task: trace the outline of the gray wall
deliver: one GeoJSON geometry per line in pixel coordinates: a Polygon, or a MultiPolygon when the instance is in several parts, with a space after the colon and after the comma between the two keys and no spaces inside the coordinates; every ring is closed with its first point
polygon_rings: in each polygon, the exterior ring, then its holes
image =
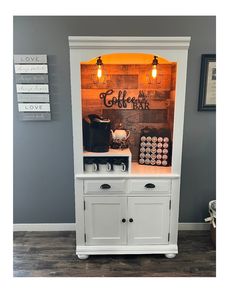
{"type": "Polygon", "coordinates": [[[141,36],[192,36],[189,54],[185,116],[183,151],[180,211],[180,222],[203,222],[204,217],[208,215],[207,208],[209,200],[215,199],[215,112],[197,112],[201,53],[215,53],[216,34],[215,29],[215,17],[90,17],[34,17],[16,16],[14,20],[14,54],[48,54],[52,117],[52,122],[22,122],[18,120],[17,104],[14,85],[14,223],[71,223],[75,221],[74,206],[72,131],[69,65],[68,35],[141,36]]]}

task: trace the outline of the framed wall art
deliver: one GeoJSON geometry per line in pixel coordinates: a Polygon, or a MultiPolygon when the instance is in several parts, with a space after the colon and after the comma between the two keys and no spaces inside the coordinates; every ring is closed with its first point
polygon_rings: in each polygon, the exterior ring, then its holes
{"type": "Polygon", "coordinates": [[[201,66],[200,79],[199,96],[198,107],[198,111],[215,111],[216,109],[216,54],[203,54],[201,58],[201,66]]]}

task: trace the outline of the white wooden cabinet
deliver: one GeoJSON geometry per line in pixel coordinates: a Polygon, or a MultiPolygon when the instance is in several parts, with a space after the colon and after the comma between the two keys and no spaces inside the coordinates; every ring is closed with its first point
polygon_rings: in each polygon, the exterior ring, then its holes
{"type": "MultiPolygon", "coordinates": [[[[69,37],[70,56],[71,90],[73,129],[74,175],[76,223],[76,253],[80,259],[85,259],[90,255],[125,254],[165,254],[167,258],[172,258],[179,252],[177,243],[181,171],[182,149],[187,63],[187,59],[190,37],[74,37],[69,37]],[[84,173],[83,161],[85,156],[100,156],[97,154],[93,154],[83,151],[82,111],[81,70],[81,64],[90,61],[99,56],[123,53],[140,53],[151,54],[162,57],[168,61],[174,62],[177,66],[175,91],[171,93],[175,98],[174,108],[172,141],[172,162],[170,167],[163,167],[141,166],[129,160],[129,172],[119,175],[110,172],[106,175],[97,173],[84,173]]],[[[113,156],[118,153],[114,151],[106,156],[113,156]]]]}
{"type": "Polygon", "coordinates": [[[100,196],[98,197],[85,197],[84,203],[85,217],[85,240],[87,245],[141,245],[164,244],[168,244],[169,232],[169,220],[170,198],[166,197],[118,197],[112,196],[108,198],[107,196],[100,196]]]}
{"type": "Polygon", "coordinates": [[[150,197],[145,196],[143,197],[128,197],[128,245],[143,245],[168,244],[169,228],[169,217],[170,213],[169,210],[170,198],[166,197],[150,197]]]}
{"type": "Polygon", "coordinates": [[[127,201],[126,197],[114,197],[100,196],[98,197],[86,197],[84,201],[85,203],[85,237],[87,245],[125,245],[127,241],[127,229],[125,225],[122,221],[125,217],[127,213],[126,201],[127,201]]]}

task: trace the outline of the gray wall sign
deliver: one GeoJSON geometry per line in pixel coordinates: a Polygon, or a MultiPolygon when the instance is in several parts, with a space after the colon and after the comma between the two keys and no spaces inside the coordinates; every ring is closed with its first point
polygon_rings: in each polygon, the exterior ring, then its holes
{"type": "Polygon", "coordinates": [[[23,83],[30,84],[34,84],[39,83],[43,84],[48,83],[48,75],[46,74],[37,74],[33,75],[27,74],[16,74],[15,79],[16,83],[21,84],[25,84],[23,83]]]}
{"type": "Polygon", "coordinates": [[[49,94],[39,93],[17,93],[17,101],[20,102],[32,103],[37,102],[49,102],[49,94]]]}
{"type": "Polygon", "coordinates": [[[46,121],[51,120],[50,106],[49,91],[48,70],[47,59],[47,55],[14,55],[15,80],[16,86],[17,98],[19,115],[19,119],[23,121],[46,121]]]}
{"type": "Polygon", "coordinates": [[[14,55],[14,63],[17,64],[38,64],[36,63],[42,64],[46,64],[47,62],[47,55],[14,55]]]}
{"type": "Polygon", "coordinates": [[[51,120],[51,113],[25,113],[21,112],[23,113],[19,113],[19,120],[24,121],[47,121],[51,120]]]}

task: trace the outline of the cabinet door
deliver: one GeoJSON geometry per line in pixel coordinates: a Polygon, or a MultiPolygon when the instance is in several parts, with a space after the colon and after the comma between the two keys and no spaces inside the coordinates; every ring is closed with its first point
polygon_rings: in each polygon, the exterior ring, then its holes
{"type": "Polygon", "coordinates": [[[128,197],[128,243],[133,245],[156,244],[168,244],[169,222],[170,211],[169,208],[169,202],[170,198],[166,197],[128,197]]]}
{"type": "Polygon", "coordinates": [[[126,197],[115,197],[111,196],[110,198],[100,196],[102,197],[85,197],[85,222],[86,244],[89,245],[122,245],[127,243],[127,222],[122,222],[122,219],[126,219],[127,199],[126,197]]]}

